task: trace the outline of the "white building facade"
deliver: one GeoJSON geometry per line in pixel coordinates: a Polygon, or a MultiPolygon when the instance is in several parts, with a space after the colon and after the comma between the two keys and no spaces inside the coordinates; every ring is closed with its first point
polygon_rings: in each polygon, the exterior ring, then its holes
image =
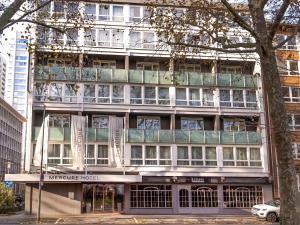
{"type": "Polygon", "coordinates": [[[6,61],[4,57],[0,53],[0,97],[3,98],[4,98],[5,89],[5,85],[6,71],[6,61]]]}
{"type": "Polygon", "coordinates": [[[34,73],[30,75],[30,95],[28,101],[32,106],[28,112],[29,123],[27,131],[26,164],[27,175],[6,176],[8,180],[26,183],[26,213],[36,213],[38,179],[37,168],[31,164],[38,136],[43,120],[43,109],[49,117],[49,136],[46,158],[42,206],[44,214],[74,214],[121,210],[127,213],[155,214],[206,213],[231,213],[247,210],[255,204],[270,200],[272,196],[272,188],[269,177],[268,156],[264,126],[264,113],[260,79],[255,74],[260,72],[259,66],[253,58],[207,51],[196,55],[190,55],[183,61],[171,59],[168,47],[159,48],[158,38],[145,17],[147,13],[145,6],[123,3],[102,5],[95,3],[66,3],[65,9],[60,2],[52,2],[48,13],[59,17],[58,21],[63,21],[66,16],[67,9],[80,10],[93,25],[85,29],[71,30],[63,35],[44,28],[38,30],[37,40],[42,46],[35,52],[34,73]],[[78,115],[87,117],[87,126],[84,170],[74,169],[72,165],[71,130],[71,115],[78,115]]]}

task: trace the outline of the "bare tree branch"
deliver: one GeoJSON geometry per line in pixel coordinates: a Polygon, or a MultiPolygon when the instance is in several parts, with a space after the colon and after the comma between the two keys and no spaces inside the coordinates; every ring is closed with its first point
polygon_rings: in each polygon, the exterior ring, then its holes
{"type": "MultiPolygon", "coordinates": [[[[1,28],[0,26],[0,33],[5,29],[10,26],[11,26],[16,23],[19,22],[20,22],[27,16],[41,9],[51,3],[54,0],[49,0],[45,2],[34,9],[29,11],[28,11],[18,18],[18,19],[10,21],[7,25],[1,28]]],[[[1,16],[0,19],[1,21],[1,16]]]]}
{"type": "Polygon", "coordinates": [[[15,0],[4,10],[3,14],[0,17],[0,33],[2,33],[4,29],[5,26],[10,23],[10,22],[12,18],[24,3],[27,0],[15,0]]]}
{"type": "Polygon", "coordinates": [[[256,33],[250,26],[237,12],[228,2],[227,0],[221,0],[221,1],[228,10],[233,16],[235,20],[233,21],[235,22],[250,33],[253,37],[257,38],[258,37],[256,33]]]}
{"type": "Polygon", "coordinates": [[[290,4],[290,0],[284,0],[280,8],[277,12],[277,14],[276,14],[271,27],[269,32],[269,36],[271,39],[271,40],[273,39],[280,24],[285,14],[287,9],[290,4]]]}
{"type": "Polygon", "coordinates": [[[261,2],[261,6],[263,9],[266,4],[267,4],[268,0],[262,0],[261,2]]]}
{"type": "Polygon", "coordinates": [[[274,49],[278,49],[280,48],[289,41],[297,35],[297,34],[300,30],[300,19],[299,17],[297,24],[297,25],[294,29],[294,30],[290,36],[289,36],[283,41],[274,47],[274,49]]]}
{"type": "Polygon", "coordinates": [[[178,43],[170,42],[166,41],[168,42],[163,42],[165,43],[172,46],[178,46],[191,47],[201,49],[207,50],[211,50],[220,52],[229,53],[252,53],[256,52],[256,49],[237,50],[233,50],[222,48],[218,48],[205,45],[196,44],[178,43]]]}
{"type": "Polygon", "coordinates": [[[63,30],[59,28],[45,23],[38,21],[26,19],[24,19],[17,22],[24,22],[36,24],[41,26],[56,30],[57,31],[61,33],[65,33],[65,30],[63,30]]]}

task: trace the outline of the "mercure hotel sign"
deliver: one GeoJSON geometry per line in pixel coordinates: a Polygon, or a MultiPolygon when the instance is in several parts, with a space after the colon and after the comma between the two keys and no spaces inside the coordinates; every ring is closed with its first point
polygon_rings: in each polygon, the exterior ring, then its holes
{"type": "MultiPolygon", "coordinates": [[[[77,183],[86,182],[98,182],[125,183],[142,182],[142,176],[138,175],[117,175],[97,174],[93,175],[79,174],[45,174],[44,177],[43,182],[55,183],[66,182],[73,182],[77,183]]],[[[5,181],[22,182],[32,182],[34,183],[39,181],[39,174],[5,174],[5,181]]]]}
{"type": "Polygon", "coordinates": [[[66,182],[66,181],[70,182],[75,181],[96,181],[103,181],[103,175],[75,175],[77,174],[69,175],[56,175],[58,174],[52,175],[49,174],[44,176],[44,181],[61,181],[66,182]]]}

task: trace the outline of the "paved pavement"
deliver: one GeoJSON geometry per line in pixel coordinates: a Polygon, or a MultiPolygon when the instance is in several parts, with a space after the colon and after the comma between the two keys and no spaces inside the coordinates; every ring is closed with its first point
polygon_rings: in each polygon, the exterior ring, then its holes
{"type": "MultiPolygon", "coordinates": [[[[140,224],[155,225],[159,224],[168,225],[199,224],[204,225],[276,225],[279,223],[272,224],[254,217],[246,215],[212,215],[208,216],[192,215],[128,215],[113,213],[115,214],[88,214],[77,216],[70,216],[47,218],[43,218],[41,222],[43,224],[67,224],[71,225],[84,224],[90,225],[88,224],[114,225],[118,224],[122,225],[129,224],[140,224]]],[[[32,216],[26,216],[22,213],[17,214],[9,216],[0,216],[0,225],[36,224],[36,218],[32,216]]]]}

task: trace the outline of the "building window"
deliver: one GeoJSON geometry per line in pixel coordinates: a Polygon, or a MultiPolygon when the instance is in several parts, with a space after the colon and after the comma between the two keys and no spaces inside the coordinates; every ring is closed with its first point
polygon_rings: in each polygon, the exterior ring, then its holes
{"type": "Polygon", "coordinates": [[[244,187],[238,186],[223,186],[224,206],[224,208],[251,208],[253,205],[262,204],[263,200],[262,193],[262,187],[258,186],[242,186],[244,187]]]}
{"type": "Polygon", "coordinates": [[[202,102],[203,106],[214,106],[214,97],[213,90],[211,89],[203,89],[203,93],[202,102]]]}
{"type": "Polygon", "coordinates": [[[92,127],[95,128],[108,128],[109,121],[109,117],[108,116],[104,116],[94,115],[92,117],[92,127]]]}
{"type": "Polygon", "coordinates": [[[172,208],[172,190],[171,185],[131,185],[130,194],[130,207],[133,208],[172,208]]]}
{"type": "Polygon", "coordinates": [[[292,143],[292,145],[294,152],[294,159],[300,159],[300,143],[292,143]]]}
{"type": "Polygon", "coordinates": [[[85,160],[85,164],[93,164],[91,165],[95,164],[95,145],[91,144],[88,144],[87,146],[85,160]]]}
{"type": "Polygon", "coordinates": [[[181,120],[181,129],[184,130],[204,130],[204,123],[203,118],[194,118],[182,117],[181,120]]]}
{"type": "Polygon", "coordinates": [[[50,114],[49,117],[49,127],[70,127],[70,115],[58,114],[50,114]]]}
{"type": "Polygon", "coordinates": [[[72,102],[76,103],[77,101],[77,95],[78,89],[79,87],[75,84],[65,84],[64,89],[64,102],[72,102]]]}
{"type": "Polygon", "coordinates": [[[142,146],[133,146],[135,145],[131,146],[131,165],[143,165],[143,151],[142,146]]]}
{"type": "Polygon", "coordinates": [[[294,131],[299,130],[300,130],[300,115],[294,114],[290,114],[288,115],[289,117],[289,129],[294,131]]]}
{"type": "Polygon", "coordinates": [[[103,4],[99,5],[99,15],[98,19],[101,21],[106,21],[110,20],[110,6],[108,5],[101,5],[103,4]]]}
{"type": "Polygon", "coordinates": [[[104,47],[123,48],[124,46],[124,31],[120,30],[101,30],[99,29],[97,33],[97,45],[100,46],[104,47]]]}
{"type": "Polygon", "coordinates": [[[108,146],[106,145],[98,145],[97,148],[97,165],[107,165],[109,164],[108,157],[109,159],[108,154],[108,146]]]}
{"type": "Polygon", "coordinates": [[[206,187],[198,186],[191,186],[192,203],[192,207],[198,208],[207,207],[218,207],[218,195],[217,186],[204,186],[206,187]]]}
{"type": "Polygon", "coordinates": [[[145,146],[145,165],[156,165],[158,164],[157,157],[157,150],[156,146],[145,146]]]}
{"type": "Polygon", "coordinates": [[[283,94],[284,96],[284,100],[287,102],[300,102],[300,88],[290,87],[282,87],[283,94]]]}
{"type": "Polygon", "coordinates": [[[110,30],[98,30],[97,35],[98,33],[97,38],[97,42],[98,46],[109,47],[110,47],[111,43],[109,42],[111,41],[110,34],[110,30]]]}
{"type": "Polygon", "coordinates": [[[142,87],[140,86],[130,86],[130,103],[133,104],[142,104],[142,87]]]}
{"type": "Polygon", "coordinates": [[[247,166],[254,167],[260,167],[262,166],[261,157],[261,153],[260,148],[250,147],[251,148],[243,147],[223,147],[223,166],[226,167],[234,166],[249,167],[247,166]]]}
{"type": "Polygon", "coordinates": [[[68,163],[68,165],[72,164],[72,156],[71,145],[69,144],[64,144],[63,147],[63,160],[62,164],[67,165],[68,163]]]}
{"type": "Polygon", "coordinates": [[[130,6],[130,13],[129,17],[130,15],[129,20],[131,22],[141,22],[142,18],[142,10],[143,8],[139,6],[130,6]]]}
{"type": "Polygon", "coordinates": [[[177,165],[189,165],[189,150],[187,146],[178,146],[177,149],[177,165]]]}
{"type": "Polygon", "coordinates": [[[84,14],[84,18],[90,20],[95,20],[96,18],[96,4],[85,4],[84,14]]]}
{"type": "Polygon", "coordinates": [[[183,208],[189,207],[189,190],[187,189],[180,189],[179,192],[179,205],[182,209],[183,208]]]}
{"type": "Polygon", "coordinates": [[[85,84],[84,87],[84,96],[83,101],[86,102],[93,103],[91,102],[96,102],[96,98],[95,93],[96,95],[95,89],[95,85],[91,84],[85,84]]]}
{"type": "Polygon", "coordinates": [[[171,165],[171,151],[170,146],[160,146],[144,145],[146,146],[138,145],[132,145],[131,148],[131,165],[144,165],[148,166],[153,165],[163,165],[161,166],[171,165]]]}
{"type": "Polygon", "coordinates": [[[48,85],[45,83],[35,83],[34,90],[34,99],[37,101],[46,101],[48,94],[48,85]]]}
{"type": "Polygon", "coordinates": [[[61,156],[60,152],[61,154],[60,147],[61,147],[60,144],[49,144],[48,147],[48,164],[52,164],[50,165],[57,164],[61,164],[61,156]]]}
{"type": "Polygon", "coordinates": [[[159,130],[160,128],[160,118],[150,117],[138,117],[137,120],[137,129],[155,130],[159,130]]]}
{"type": "Polygon", "coordinates": [[[169,105],[170,103],[169,88],[163,87],[159,87],[158,90],[158,104],[163,105],[169,105]]]}
{"type": "Polygon", "coordinates": [[[177,146],[177,166],[216,166],[217,162],[216,147],[212,147],[206,146],[207,147],[201,146],[177,146]]]}
{"type": "Polygon", "coordinates": [[[187,99],[186,88],[176,88],[176,105],[187,105],[187,99]]]}
{"type": "Polygon", "coordinates": [[[95,144],[88,144],[87,146],[85,159],[85,163],[88,165],[108,165],[109,161],[108,160],[108,147],[107,145],[95,144]]]}
{"type": "Polygon", "coordinates": [[[123,10],[123,6],[120,6],[112,5],[112,19],[113,21],[122,22],[124,21],[123,10]]]}
{"type": "Polygon", "coordinates": [[[246,131],[246,127],[245,120],[243,119],[234,119],[224,118],[223,121],[224,131],[226,131],[233,132],[231,131],[241,132],[246,131]]]}
{"type": "Polygon", "coordinates": [[[98,85],[98,103],[109,103],[110,101],[110,86],[108,85],[98,85]]]}
{"type": "Polygon", "coordinates": [[[112,88],[112,103],[124,103],[124,86],[122,85],[113,85],[112,88]]]}
{"type": "Polygon", "coordinates": [[[205,165],[208,166],[217,166],[217,162],[216,147],[205,147],[205,165]]]}
{"type": "Polygon", "coordinates": [[[159,63],[151,62],[137,62],[136,65],[136,69],[139,70],[145,70],[158,71],[159,69],[159,63]]]}

